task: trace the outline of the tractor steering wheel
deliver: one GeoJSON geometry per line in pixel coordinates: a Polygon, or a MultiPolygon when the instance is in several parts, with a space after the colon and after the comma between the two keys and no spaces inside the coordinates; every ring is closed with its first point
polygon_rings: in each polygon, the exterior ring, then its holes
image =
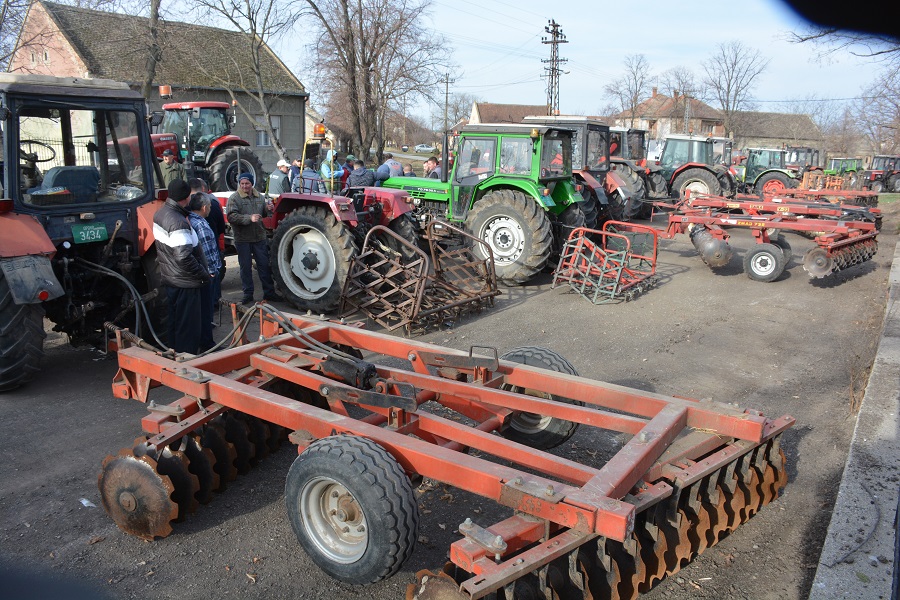
{"type": "Polygon", "coordinates": [[[56,152],[53,147],[45,143],[34,140],[20,140],[19,145],[20,154],[27,160],[36,163],[40,163],[52,161],[56,158],[56,152]],[[40,149],[42,148],[48,150],[51,155],[47,158],[39,158],[38,152],[33,151],[35,146],[40,149]],[[29,150],[33,150],[30,152],[26,152],[24,148],[26,144],[29,150]]]}

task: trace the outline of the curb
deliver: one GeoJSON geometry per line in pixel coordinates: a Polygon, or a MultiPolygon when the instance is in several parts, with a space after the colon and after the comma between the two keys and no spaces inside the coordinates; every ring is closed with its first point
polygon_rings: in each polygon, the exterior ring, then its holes
{"type": "Polygon", "coordinates": [[[836,502],[809,596],[809,600],[825,600],[835,598],[892,598],[895,592],[898,501],[900,497],[900,374],[900,243],[895,248],[889,280],[889,289],[882,334],[854,431],[836,502]]]}

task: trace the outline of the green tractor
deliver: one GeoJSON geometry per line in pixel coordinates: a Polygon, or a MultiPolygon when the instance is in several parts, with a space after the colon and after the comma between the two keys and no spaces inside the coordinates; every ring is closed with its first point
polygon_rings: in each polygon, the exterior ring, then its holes
{"type": "Polygon", "coordinates": [[[785,149],[759,148],[749,148],[744,150],[740,163],[734,167],[738,182],[739,191],[744,193],[757,194],[762,198],[768,195],[776,194],[786,189],[798,187],[799,181],[799,175],[797,171],[786,168],[785,163],[786,153],[785,149]]]}
{"type": "MultiPolygon", "coordinates": [[[[405,190],[413,203],[415,215],[423,231],[429,222],[436,219],[462,225],[467,232],[486,243],[492,250],[498,280],[506,284],[522,284],[540,272],[571,229],[585,225],[585,217],[580,205],[584,200],[573,181],[572,166],[573,132],[568,128],[536,125],[480,124],[463,127],[455,146],[452,170],[442,166],[443,179],[397,177],[386,180],[383,187],[405,190]]],[[[481,244],[472,248],[478,258],[484,258],[481,244]]]]}
{"type": "Polygon", "coordinates": [[[864,168],[864,163],[862,158],[831,158],[828,163],[828,167],[823,170],[824,175],[828,176],[844,178],[845,184],[849,189],[858,189],[861,183],[861,179],[864,168]]]}

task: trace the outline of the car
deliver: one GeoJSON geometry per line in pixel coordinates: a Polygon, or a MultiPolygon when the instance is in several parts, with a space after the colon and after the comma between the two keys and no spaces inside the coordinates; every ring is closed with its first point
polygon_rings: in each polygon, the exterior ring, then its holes
{"type": "Polygon", "coordinates": [[[419,144],[414,147],[414,151],[417,153],[433,153],[436,149],[435,147],[430,145],[424,144],[419,144]]]}

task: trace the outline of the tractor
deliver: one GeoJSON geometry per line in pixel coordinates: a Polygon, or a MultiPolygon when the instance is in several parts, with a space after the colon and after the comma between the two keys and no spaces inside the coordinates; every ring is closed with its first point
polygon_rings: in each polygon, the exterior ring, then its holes
{"type": "Polygon", "coordinates": [[[164,103],[162,117],[156,133],[152,135],[154,151],[160,160],[164,150],[170,150],[184,162],[189,177],[199,177],[207,180],[213,192],[236,191],[239,174],[245,172],[253,174],[256,187],[261,190],[265,189],[266,177],[260,159],[250,150],[248,142],[230,132],[236,121],[236,116],[228,113],[230,105],[224,102],[203,101],[203,102],[164,103]]]}
{"type": "Polygon", "coordinates": [[[144,98],[125,84],[101,79],[62,78],[34,75],[0,74],[0,122],[3,132],[2,193],[0,207],[0,391],[9,391],[29,381],[40,371],[45,336],[44,316],[75,345],[106,347],[106,322],[118,324],[161,344],[150,324],[162,335],[167,311],[165,298],[158,292],[159,276],[152,230],[153,216],[166,196],[155,193],[154,173],[160,177],[147,126],[144,98]]]}
{"type": "Polygon", "coordinates": [[[669,134],[663,141],[659,159],[660,173],[668,185],[669,197],[684,198],[687,191],[697,194],[734,196],[737,186],[729,167],[732,146],[730,138],[716,138],[709,136],[697,136],[689,134],[669,134]]]}
{"type": "Polygon", "coordinates": [[[831,158],[828,163],[828,167],[823,170],[823,174],[826,176],[843,178],[845,183],[843,187],[850,189],[858,189],[861,184],[861,177],[864,170],[863,160],[859,158],[831,158]]]}
{"type": "Polygon", "coordinates": [[[757,194],[762,198],[778,193],[786,189],[798,187],[799,181],[799,173],[784,166],[787,150],[768,148],[746,148],[742,153],[740,164],[735,165],[734,169],[737,175],[739,191],[743,193],[757,194]]]}
{"type": "Polygon", "coordinates": [[[820,159],[820,150],[812,147],[796,146],[786,146],[786,151],[785,168],[803,173],[807,171],[819,171],[823,170],[822,163],[820,159]]]}
{"type": "MultiPolygon", "coordinates": [[[[412,198],[415,216],[423,231],[432,220],[440,219],[463,224],[466,231],[487,244],[492,252],[498,281],[508,284],[522,284],[538,274],[546,265],[572,228],[583,226],[585,218],[581,206],[585,201],[572,179],[572,129],[555,126],[513,124],[482,124],[465,126],[461,131],[456,145],[452,171],[442,168],[443,180],[411,177],[390,178],[382,184],[386,188],[402,189],[412,198]]],[[[478,259],[485,259],[483,247],[479,244],[472,250],[478,259]]]]}
{"type": "Polygon", "coordinates": [[[610,137],[610,127],[598,121],[578,116],[527,116],[523,122],[550,126],[555,125],[573,129],[573,174],[577,182],[582,185],[582,195],[586,198],[581,208],[585,214],[585,227],[592,228],[609,219],[623,221],[632,203],[640,203],[634,182],[637,178],[626,181],[621,170],[614,171],[610,169],[609,141],[610,137]]]}
{"type": "Polygon", "coordinates": [[[900,193],[900,156],[894,155],[875,155],[873,159],[871,166],[863,172],[863,183],[868,189],[877,193],[884,191],[896,193],[900,193]]]}
{"type": "Polygon", "coordinates": [[[610,142],[611,170],[616,173],[635,190],[634,199],[630,204],[630,209],[624,211],[623,218],[628,219],[646,213],[646,208],[643,204],[643,199],[662,199],[668,196],[667,184],[659,169],[658,161],[648,160],[647,153],[647,130],[610,126],[610,142]]]}

